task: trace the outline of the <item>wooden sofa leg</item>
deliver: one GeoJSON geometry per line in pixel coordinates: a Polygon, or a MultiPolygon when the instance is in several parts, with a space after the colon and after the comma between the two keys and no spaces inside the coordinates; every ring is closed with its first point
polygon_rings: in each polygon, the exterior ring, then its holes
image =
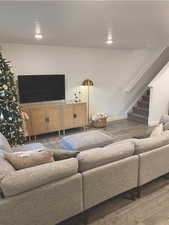
{"type": "Polygon", "coordinates": [[[166,179],[169,179],[169,173],[168,173],[164,175],[165,180],[166,179]]]}
{"type": "Polygon", "coordinates": [[[132,201],[136,200],[137,196],[136,190],[134,189],[133,189],[129,191],[124,193],[124,198],[130,200],[134,200],[132,201]]]}
{"type": "Polygon", "coordinates": [[[131,193],[131,200],[135,201],[137,199],[137,195],[135,190],[134,189],[131,193]]]}
{"type": "Polygon", "coordinates": [[[139,186],[137,188],[137,198],[141,198],[141,194],[142,188],[143,187],[139,186]]]}
{"type": "Polygon", "coordinates": [[[81,213],[82,223],[85,225],[89,224],[88,223],[88,214],[85,210],[85,212],[81,213]]]}
{"type": "Polygon", "coordinates": [[[134,201],[137,199],[137,196],[135,188],[131,190],[130,193],[130,198],[133,202],[134,201]]]}

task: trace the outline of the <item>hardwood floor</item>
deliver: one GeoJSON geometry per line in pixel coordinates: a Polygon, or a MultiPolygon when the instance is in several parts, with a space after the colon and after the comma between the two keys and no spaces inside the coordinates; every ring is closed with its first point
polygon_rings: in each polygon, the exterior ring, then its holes
{"type": "MultiPolygon", "coordinates": [[[[118,141],[121,140],[138,136],[145,136],[153,129],[148,127],[146,124],[141,124],[141,123],[125,119],[122,120],[119,120],[111,122],[108,125],[105,129],[101,129],[99,130],[104,130],[105,132],[113,137],[114,141],[118,141]]],[[[59,137],[58,138],[58,133],[53,133],[49,134],[43,135],[37,137],[37,141],[45,143],[53,143],[58,141],[59,137]]],[[[71,129],[66,131],[66,135],[68,135],[76,133],[83,132],[83,129],[81,128],[77,129],[71,129]]],[[[97,128],[90,128],[87,130],[92,130],[97,128]]]]}
{"type": "Polygon", "coordinates": [[[145,124],[144,124],[137,122],[125,119],[123,120],[119,120],[111,122],[105,130],[108,133],[112,136],[115,141],[117,141],[134,137],[141,136],[146,136],[151,132],[152,128],[150,128],[145,124]]]}

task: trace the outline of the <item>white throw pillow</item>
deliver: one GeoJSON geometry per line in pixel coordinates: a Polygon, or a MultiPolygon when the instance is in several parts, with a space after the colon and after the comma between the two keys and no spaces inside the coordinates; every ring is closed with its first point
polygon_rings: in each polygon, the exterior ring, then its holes
{"type": "Polygon", "coordinates": [[[160,124],[154,128],[150,136],[150,137],[154,137],[158,136],[163,135],[163,124],[162,123],[160,124]]]}

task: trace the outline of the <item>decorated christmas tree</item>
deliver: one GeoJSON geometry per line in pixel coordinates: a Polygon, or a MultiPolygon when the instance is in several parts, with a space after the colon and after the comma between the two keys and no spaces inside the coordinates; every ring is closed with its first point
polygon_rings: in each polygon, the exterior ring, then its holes
{"type": "Polygon", "coordinates": [[[22,144],[24,141],[24,139],[23,122],[20,105],[18,101],[17,90],[14,75],[11,71],[11,67],[9,62],[5,59],[3,58],[1,52],[0,55],[0,131],[8,140],[11,146],[19,144],[22,144]]]}

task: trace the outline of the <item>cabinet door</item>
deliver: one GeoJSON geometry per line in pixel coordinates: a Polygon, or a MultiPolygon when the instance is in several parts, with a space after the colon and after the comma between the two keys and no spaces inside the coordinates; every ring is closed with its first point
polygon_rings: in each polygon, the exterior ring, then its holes
{"type": "Polygon", "coordinates": [[[73,104],[66,104],[64,105],[63,106],[63,128],[65,129],[69,128],[73,128],[74,126],[73,112],[74,108],[73,110],[73,104]]]}
{"type": "Polygon", "coordinates": [[[77,103],[79,104],[74,104],[74,115],[73,113],[74,121],[74,127],[78,127],[85,126],[86,124],[86,120],[87,116],[86,112],[87,114],[86,107],[86,103],[77,103]]]}
{"type": "Polygon", "coordinates": [[[41,107],[39,107],[35,108],[37,107],[29,109],[31,110],[32,125],[33,135],[35,135],[45,133],[47,132],[47,125],[46,116],[46,112],[45,108],[41,107]]]}
{"type": "Polygon", "coordinates": [[[24,130],[25,136],[32,136],[33,135],[32,130],[32,126],[31,113],[29,107],[27,106],[22,105],[22,112],[27,114],[27,115],[24,119],[24,130]]]}
{"type": "Polygon", "coordinates": [[[47,131],[50,132],[54,131],[61,130],[62,126],[61,125],[61,106],[51,106],[47,109],[46,113],[47,111],[46,115],[47,123],[47,131]]]}

